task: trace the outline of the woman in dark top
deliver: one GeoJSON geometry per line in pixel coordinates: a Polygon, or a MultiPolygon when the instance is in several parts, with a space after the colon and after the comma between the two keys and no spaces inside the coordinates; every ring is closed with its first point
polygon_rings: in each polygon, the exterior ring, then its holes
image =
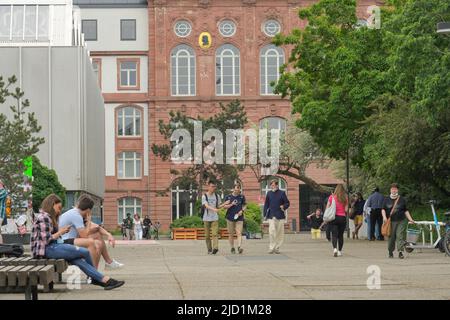
{"type": "Polygon", "coordinates": [[[353,209],[355,229],[353,233],[353,239],[359,239],[358,233],[363,223],[363,216],[365,201],[363,198],[362,194],[358,191],[356,194],[356,199],[353,205],[353,209]]]}
{"type": "Polygon", "coordinates": [[[398,194],[399,189],[397,183],[392,183],[390,191],[390,196],[385,198],[382,209],[383,223],[385,223],[390,216],[391,220],[391,234],[388,241],[388,246],[389,258],[393,258],[393,254],[396,245],[399,253],[399,259],[404,259],[403,252],[406,241],[405,242],[407,223],[415,223],[408,210],[406,200],[398,194]]]}

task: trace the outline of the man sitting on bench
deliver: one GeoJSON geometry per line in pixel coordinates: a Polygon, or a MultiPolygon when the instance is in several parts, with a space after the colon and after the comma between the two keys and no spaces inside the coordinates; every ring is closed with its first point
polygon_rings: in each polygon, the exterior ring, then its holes
{"type": "Polygon", "coordinates": [[[115,240],[113,236],[103,228],[91,221],[91,211],[94,206],[94,201],[87,195],[82,195],[79,199],[76,207],[65,212],[60,218],[60,225],[71,225],[70,231],[62,236],[65,243],[87,248],[91,253],[95,267],[98,268],[100,257],[103,256],[107,268],[115,269],[123,267],[124,265],[111,258],[108,252],[103,236],[107,237],[110,244],[114,247],[115,245],[115,240]]]}

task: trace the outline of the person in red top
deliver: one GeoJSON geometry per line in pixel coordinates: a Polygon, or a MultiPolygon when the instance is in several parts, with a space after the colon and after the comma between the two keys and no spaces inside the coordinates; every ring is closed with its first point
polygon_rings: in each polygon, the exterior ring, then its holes
{"type": "Polygon", "coordinates": [[[331,229],[332,237],[331,241],[333,246],[333,253],[334,257],[342,256],[342,251],[344,243],[344,234],[346,227],[346,215],[348,211],[348,197],[344,188],[342,184],[338,184],[335,189],[334,193],[328,198],[327,208],[331,206],[332,202],[332,199],[334,199],[336,206],[336,214],[335,219],[330,224],[331,229]]]}

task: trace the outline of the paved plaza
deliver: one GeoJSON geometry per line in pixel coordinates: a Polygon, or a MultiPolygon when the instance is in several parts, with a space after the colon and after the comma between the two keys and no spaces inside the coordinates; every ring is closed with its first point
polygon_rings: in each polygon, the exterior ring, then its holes
{"type": "MultiPolygon", "coordinates": [[[[228,241],[220,240],[220,250],[217,256],[207,255],[204,241],[178,241],[166,240],[118,244],[111,252],[115,258],[126,265],[124,269],[108,271],[107,274],[126,281],[125,286],[117,290],[107,291],[92,285],[81,285],[81,290],[68,290],[66,285],[57,284],[53,293],[40,294],[39,299],[197,299],[229,300],[244,299],[433,299],[450,299],[450,258],[435,250],[409,253],[404,260],[387,258],[386,242],[370,242],[366,240],[346,240],[343,257],[333,258],[331,246],[326,240],[311,240],[308,234],[286,234],[286,242],[280,255],[267,255],[268,239],[256,240],[244,240],[245,255],[230,255],[228,241]],[[381,288],[369,290],[367,286],[367,279],[371,276],[367,272],[368,266],[379,266],[381,274],[381,288]]],[[[23,294],[0,294],[0,299],[23,299],[23,294]]],[[[371,267],[369,271],[376,270],[376,267],[371,267]]]]}

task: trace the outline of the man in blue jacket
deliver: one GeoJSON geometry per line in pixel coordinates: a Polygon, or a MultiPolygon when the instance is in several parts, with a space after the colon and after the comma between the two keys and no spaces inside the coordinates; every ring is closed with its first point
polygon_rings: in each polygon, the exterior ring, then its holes
{"type": "Polygon", "coordinates": [[[279,190],[278,180],[272,180],[270,184],[272,190],[267,193],[265,201],[264,210],[264,218],[269,220],[269,234],[270,244],[268,253],[271,254],[275,253],[278,254],[281,252],[279,250],[284,240],[284,225],[286,217],[285,212],[289,207],[290,203],[284,191],[279,190]]]}

